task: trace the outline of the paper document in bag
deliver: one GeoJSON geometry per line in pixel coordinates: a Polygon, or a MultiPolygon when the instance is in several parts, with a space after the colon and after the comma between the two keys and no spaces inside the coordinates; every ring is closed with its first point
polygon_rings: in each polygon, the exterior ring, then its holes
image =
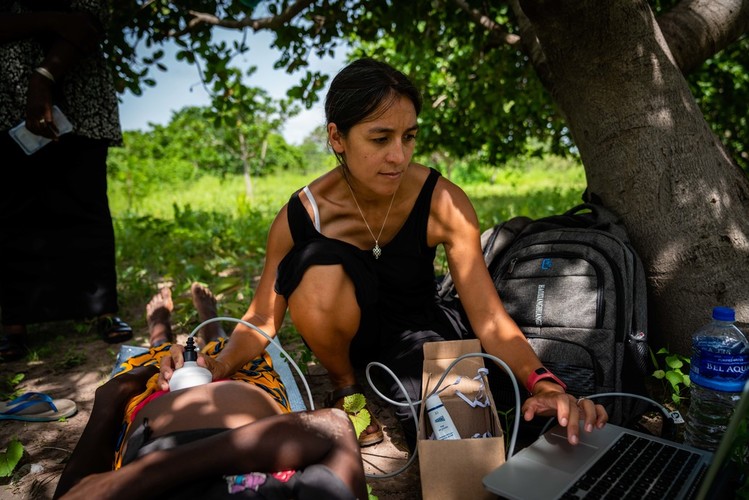
{"type": "MultiPolygon", "coordinates": [[[[25,125],[25,120],[8,132],[21,147],[27,155],[31,155],[51,141],[51,139],[34,134],[27,129],[25,125]]],[[[71,132],[73,129],[72,124],[57,106],[53,106],[52,113],[54,123],[58,130],[58,135],[62,135],[71,132]]]]}

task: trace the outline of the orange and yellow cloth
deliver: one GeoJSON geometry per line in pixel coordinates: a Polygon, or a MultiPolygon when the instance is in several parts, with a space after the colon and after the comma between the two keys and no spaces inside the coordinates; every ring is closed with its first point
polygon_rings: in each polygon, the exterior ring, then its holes
{"type": "MultiPolygon", "coordinates": [[[[249,362],[229,378],[233,380],[243,381],[257,386],[267,392],[279,405],[286,412],[292,411],[285,387],[280,377],[273,368],[271,356],[265,350],[262,355],[249,362]]],[[[123,420],[122,427],[115,455],[114,468],[117,469],[121,466],[124,438],[138,411],[150,398],[154,398],[160,390],[157,385],[159,374],[157,373],[148,380],[144,391],[130,400],[126,408],[123,420]]],[[[159,366],[161,359],[169,355],[170,343],[165,343],[158,347],[152,348],[147,352],[132,357],[123,362],[119,371],[114,377],[119,376],[137,367],[150,366],[159,366]]],[[[202,350],[203,354],[215,358],[226,344],[227,339],[221,338],[207,344],[202,350]]]]}

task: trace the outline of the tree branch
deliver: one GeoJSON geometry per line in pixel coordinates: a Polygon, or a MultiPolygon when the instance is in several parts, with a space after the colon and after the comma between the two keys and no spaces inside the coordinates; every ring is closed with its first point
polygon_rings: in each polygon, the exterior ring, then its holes
{"type": "Polygon", "coordinates": [[[544,87],[553,95],[553,78],[544,53],[531,22],[530,22],[518,0],[511,0],[509,4],[516,17],[518,25],[523,49],[528,58],[530,63],[534,68],[544,87]]]}
{"type": "Polygon", "coordinates": [[[700,66],[704,61],[735,41],[749,31],[749,0],[684,0],[669,11],[662,14],[657,18],[658,24],[679,68],[685,74],[700,66]]]}
{"type": "Polygon", "coordinates": [[[493,20],[476,9],[472,9],[464,0],[452,0],[456,5],[468,14],[469,18],[476,24],[487,30],[492,36],[497,38],[508,45],[514,45],[520,42],[520,36],[506,32],[495,22],[493,20]]]}
{"type": "Polygon", "coordinates": [[[292,4],[279,14],[275,16],[270,16],[257,19],[250,18],[236,19],[223,19],[212,14],[190,10],[189,13],[192,17],[184,29],[174,33],[173,36],[177,38],[196,30],[203,25],[214,26],[218,26],[231,29],[241,30],[245,28],[250,28],[254,31],[265,29],[274,30],[282,26],[290,21],[314,2],[314,0],[298,0],[292,4]]]}

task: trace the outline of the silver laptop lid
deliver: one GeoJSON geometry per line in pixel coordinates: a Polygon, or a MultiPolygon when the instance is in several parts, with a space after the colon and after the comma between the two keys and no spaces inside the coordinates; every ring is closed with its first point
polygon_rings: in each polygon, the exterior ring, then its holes
{"type": "Polygon", "coordinates": [[[530,446],[520,451],[503,465],[484,477],[483,484],[487,490],[510,499],[552,499],[558,497],[578,480],[623,433],[635,434],[651,440],[693,452],[699,455],[699,465],[682,484],[676,497],[693,496],[699,485],[698,500],[707,498],[714,480],[729,461],[732,445],[738,434],[741,421],[749,415],[749,382],[746,383],[741,398],[715,456],[711,453],[667,440],[609,424],[602,429],[591,433],[581,432],[580,444],[573,446],[566,441],[566,430],[558,425],[543,435],[530,446]],[[701,485],[692,484],[706,468],[701,485]]]}

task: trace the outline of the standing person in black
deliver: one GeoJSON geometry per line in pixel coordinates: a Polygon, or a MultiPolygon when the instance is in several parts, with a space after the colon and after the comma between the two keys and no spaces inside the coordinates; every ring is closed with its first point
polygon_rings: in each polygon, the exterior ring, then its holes
{"type": "Polygon", "coordinates": [[[122,342],[132,337],[132,328],[116,316],[118,309],[116,283],[114,234],[107,196],[106,161],[109,147],[121,143],[118,103],[111,73],[100,47],[110,7],[108,2],[89,0],[46,1],[38,0],[0,0],[0,158],[0,309],[2,313],[2,337],[0,341],[0,359],[7,360],[18,359],[26,354],[26,325],[59,320],[97,318],[97,331],[106,342],[122,342]],[[8,131],[25,119],[28,132],[54,140],[30,155],[14,141],[8,131]],[[57,106],[73,125],[73,131],[61,136],[53,115],[53,106],[57,106]]]}
{"type": "MultiPolygon", "coordinates": [[[[483,260],[478,220],[469,199],[459,187],[440,176],[437,171],[411,161],[418,131],[417,117],[422,105],[419,92],[405,75],[386,64],[370,59],[360,59],[347,66],[333,79],[325,103],[328,140],[340,164],[293,195],[274,220],[269,232],[265,265],[255,295],[243,319],[274,336],[288,311],[297,330],[328,372],[333,388],[329,404],[340,407],[346,394],[362,392],[355,378],[355,367],[363,367],[368,361],[380,361],[392,369],[416,402],[420,397],[424,342],[463,338],[467,331],[456,314],[438,303],[434,263],[437,245],[442,245],[470,324],[485,351],[504,360],[532,395],[521,408],[527,421],[537,414],[554,415],[567,427],[570,443],[578,443],[579,425],[566,425],[584,417],[587,432],[604,425],[608,417],[602,406],[566,394],[563,383],[544,368],[516,324],[503,308],[483,260]]],[[[225,350],[215,359],[201,359],[217,379],[224,378],[265,347],[267,340],[250,328],[240,325],[235,329],[225,350]]],[[[165,387],[176,366],[182,366],[182,348],[172,348],[172,357],[162,362],[160,383],[165,387]]],[[[359,435],[360,445],[375,444],[384,438],[376,420],[359,435]]],[[[411,422],[403,426],[410,446],[415,446],[415,430],[411,422]]],[[[393,399],[405,401],[394,383],[389,392],[393,399]]],[[[411,413],[405,410],[398,415],[404,423],[411,413]]]]}

